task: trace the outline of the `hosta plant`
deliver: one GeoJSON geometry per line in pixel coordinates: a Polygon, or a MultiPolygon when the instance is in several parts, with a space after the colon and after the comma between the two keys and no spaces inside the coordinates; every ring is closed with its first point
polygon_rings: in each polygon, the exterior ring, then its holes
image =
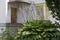
{"type": "Polygon", "coordinates": [[[59,31],[55,28],[58,28],[58,24],[56,27],[56,25],[51,23],[50,21],[40,20],[33,20],[35,21],[28,22],[28,21],[24,24],[22,28],[20,28],[16,37],[14,38],[17,40],[50,40],[54,38],[54,39],[58,36],[56,35],[58,31],[59,34],[59,31]]]}

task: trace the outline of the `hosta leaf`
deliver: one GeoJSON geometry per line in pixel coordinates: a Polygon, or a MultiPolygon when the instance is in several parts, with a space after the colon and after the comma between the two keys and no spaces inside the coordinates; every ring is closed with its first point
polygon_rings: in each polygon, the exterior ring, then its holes
{"type": "Polygon", "coordinates": [[[55,31],[56,28],[47,28],[49,29],[45,29],[44,31],[55,31]]]}
{"type": "Polygon", "coordinates": [[[25,31],[21,34],[23,35],[27,35],[32,34],[28,31],[25,31]]]}
{"type": "Polygon", "coordinates": [[[46,33],[44,32],[42,33],[40,34],[43,35],[46,33]]]}

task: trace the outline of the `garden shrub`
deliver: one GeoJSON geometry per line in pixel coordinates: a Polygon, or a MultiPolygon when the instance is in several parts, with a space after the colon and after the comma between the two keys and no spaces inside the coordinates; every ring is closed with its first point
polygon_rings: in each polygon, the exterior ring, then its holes
{"type": "Polygon", "coordinates": [[[54,40],[52,39],[56,40],[57,35],[56,34],[60,32],[57,30],[58,26],[56,26],[56,25],[51,23],[50,21],[40,20],[33,20],[35,21],[28,22],[28,21],[24,24],[22,28],[18,30],[18,34],[16,35],[15,40],[54,40]]]}

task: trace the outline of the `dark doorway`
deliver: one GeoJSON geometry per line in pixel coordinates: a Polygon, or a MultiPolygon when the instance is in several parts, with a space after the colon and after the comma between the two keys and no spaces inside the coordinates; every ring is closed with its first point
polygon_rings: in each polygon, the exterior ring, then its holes
{"type": "Polygon", "coordinates": [[[11,7],[11,23],[17,23],[17,8],[15,8],[11,7]]]}

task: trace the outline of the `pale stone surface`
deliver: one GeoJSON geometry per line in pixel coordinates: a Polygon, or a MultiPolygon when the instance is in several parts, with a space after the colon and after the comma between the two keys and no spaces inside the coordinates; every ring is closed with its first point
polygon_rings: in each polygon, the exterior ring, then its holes
{"type": "Polygon", "coordinates": [[[23,0],[21,1],[29,2],[34,1],[32,2],[39,3],[44,3],[46,1],[44,0],[23,0]]]}
{"type": "Polygon", "coordinates": [[[0,23],[6,23],[6,0],[0,0],[0,23]]]}

